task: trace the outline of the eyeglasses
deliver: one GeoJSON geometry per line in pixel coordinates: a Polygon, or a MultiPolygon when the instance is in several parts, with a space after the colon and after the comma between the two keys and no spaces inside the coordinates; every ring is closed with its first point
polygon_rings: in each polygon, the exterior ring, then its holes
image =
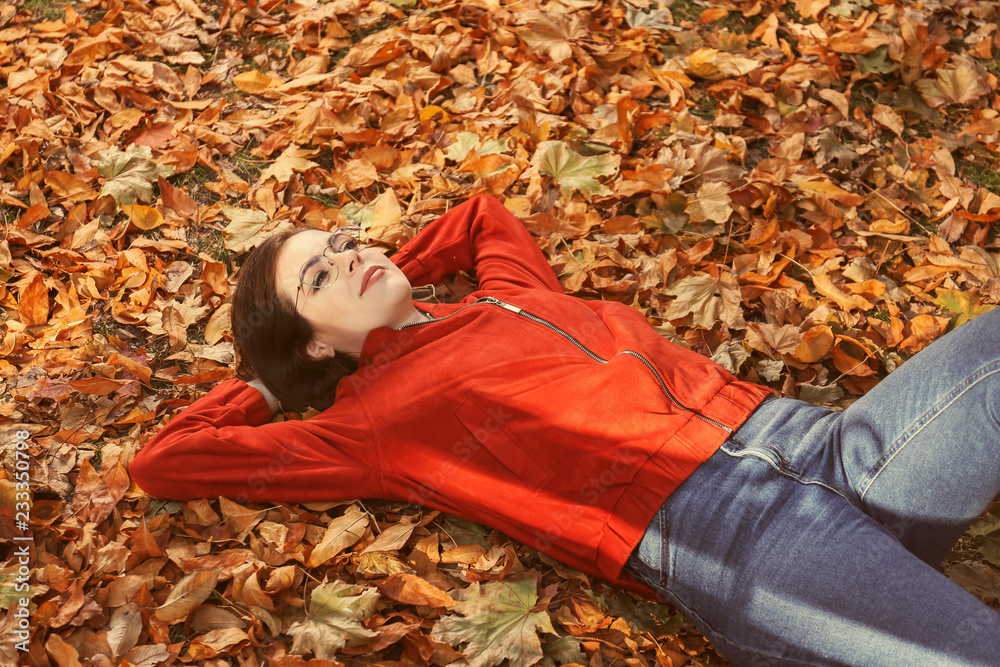
{"type": "Polygon", "coordinates": [[[347,225],[337,229],[330,235],[327,245],[321,254],[310,258],[302,266],[299,273],[299,284],[296,295],[295,308],[301,291],[306,288],[314,291],[328,287],[334,283],[339,276],[339,269],[331,256],[348,251],[360,251],[368,246],[368,237],[362,228],[357,225],[347,225]]]}

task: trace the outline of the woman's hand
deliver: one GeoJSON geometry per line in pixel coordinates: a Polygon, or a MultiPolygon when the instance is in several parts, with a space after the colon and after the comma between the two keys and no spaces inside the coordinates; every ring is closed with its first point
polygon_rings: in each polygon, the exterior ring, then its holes
{"type": "Polygon", "coordinates": [[[264,384],[259,378],[257,378],[247,383],[247,384],[261,392],[267,402],[273,416],[280,411],[280,404],[278,400],[274,395],[264,384]]]}

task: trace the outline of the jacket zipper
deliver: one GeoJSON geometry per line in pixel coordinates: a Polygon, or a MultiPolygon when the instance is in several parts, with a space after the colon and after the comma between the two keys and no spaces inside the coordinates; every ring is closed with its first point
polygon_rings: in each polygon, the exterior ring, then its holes
{"type": "MultiPolygon", "coordinates": [[[[472,303],[444,317],[402,325],[399,329],[444,320],[464,309],[473,305],[484,303],[495,305],[542,325],[563,337],[595,361],[604,364],[610,361],[598,355],[570,334],[548,321],[525,311],[518,307],[500,300],[494,297],[481,297],[472,303]]],[[[638,352],[631,350],[625,350],[620,353],[627,354],[638,359],[656,379],[661,389],[673,404],[681,409],[692,413],[698,417],[732,434],[733,429],[690,408],[679,401],[670,391],[658,371],[648,359],[638,352]]]]}

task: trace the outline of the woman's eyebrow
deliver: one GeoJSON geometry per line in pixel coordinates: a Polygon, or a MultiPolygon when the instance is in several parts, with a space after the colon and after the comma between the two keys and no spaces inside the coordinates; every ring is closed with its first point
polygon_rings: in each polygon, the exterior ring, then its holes
{"type": "Polygon", "coordinates": [[[304,263],[300,269],[300,275],[301,275],[310,269],[320,260],[320,256],[313,255],[304,263]]]}

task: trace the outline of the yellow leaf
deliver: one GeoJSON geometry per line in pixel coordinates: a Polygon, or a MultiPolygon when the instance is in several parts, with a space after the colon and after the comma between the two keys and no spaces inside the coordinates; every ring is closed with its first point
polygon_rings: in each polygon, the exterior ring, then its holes
{"type": "Polygon", "coordinates": [[[435,105],[429,105],[420,110],[419,119],[422,121],[426,121],[431,119],[435,119],[439,122],[447,122],[450,118],[449,113],[439,106],[435,105]]]}
{"type": "Polygon", "coordinates": [[[249,94],[259,95],[279,83],[259,70],[252,70],[239,74],[233,78],[233,84],[240,90],[249,94]]]}
{"type": "Polygon", "coordinates": [[[158,209],[148,206],[136,204],[134,205],[125,205],[121,208],[129,217],[132,223],[138,228],[142,230],[152,230],[165,222],[158,209]]]}

